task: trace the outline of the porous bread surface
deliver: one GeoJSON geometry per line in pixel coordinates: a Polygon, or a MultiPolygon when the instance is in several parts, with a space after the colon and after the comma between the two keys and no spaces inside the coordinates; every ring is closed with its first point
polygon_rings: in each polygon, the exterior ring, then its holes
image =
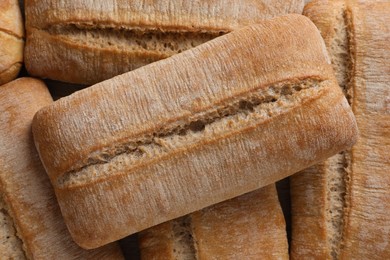
{"type": "Polygon", "coordinates": [[[54,186],[65,219],[75,241],[88,249],[120,238],[135,232],[267,185],[345,148],[353,144],[356,131],[353,116],[341,91],[335,84],[324,45],[318,32],[307,19],[301,16],[291,15],[246,28],[218,38],[194,49],[106,81],[62,99],[37,113],[33,125],[35,143],[54,186]],[[138,140],[144,152],[153,151],[143,147],[143,141],[152,136],[150,140],[159,139],[152,134],[169,129],[173,125],[189,125],[189,134],[196,136],[207,132],[207,125],[199,124],[192,125],[190,120],[199,119],[214,109],[225,108],[236,107],[237,123],[233,119],[229,124],[216,113],[215,121],[231,127],[215,134],[211,131],[210,137],[184,145],[161,157],[150,154],[150,160],[135,165],[112,161],[121,156],[130,157],[140,153],[133,149],[128,154],[122,150],[115,158],[109,156],[116,148],[130,140],[138,140]],[[107,167],[107,173],[91,174],[79,184],[61,185],[58,181],[73,170],[83,170],[84,165],[91,170],[95,167],[107,167]],[[254,119],[245,120],[256,113],[256,104],[263,108],[254,119]],[[268,103],[266,96],[275,89],[268,103]]]}
{"type": "Polygon", "coordinates": [[[204,140],[218,139],[225,135],[227,131],[234,133],[239,132],[271,119],[292,109],[302,103],[306,98],[318,95],[329,84],[308,79],[295,84],[289,83],[279,83],[264,89],[238,97],[233,101],[221,105],[210,110],[195,114],[189,117],[186,122],[176,122],[152,133],[142,135],[136,139],[124,140],[119,146],[103,148],[100,153],[87,159],[88,163],[80,168],[72,170],[59,177],[56,184],[57,188],[69,188],[84,185],[118,173],[126,172],[145,164],[170,156],[178,150],[186,149],[186,147],[197,146],[204,140]]]}
{"type": "Polygon", "coordinates": [[[195,260],[197,259],[194,241],[192,236],[191,217],[192,216],[188,215],[183,217],[172,220],[142,231],[139,234],[140,257],[144,260],[195,260]]]}
{"type": "Polygon", "coordinates": [[[87,45],[96,48],[103,48],[120,51],[125,49],[129,52],[136,52],[141,53],[142,51],[151,55],[160,56],[165,58],[197,46],[221,35],[229,31],[208,31],[204,32],[200,30],[195,32],[187,31],[180,32],[170,31],[165,31],[160,28],[153,30],[144,30],[138,29],[126,30],[122,28],[104,28],[86,26],[82,24],[76,24],[74,25],[59,25],[53,26],[47,29],[47,33],[55,36],[65,42],[72,44],[76,44],[87,45]]]}
{"type": "Polygon", "coordinates": [[[0,153],[0,186],[7,208],[7,215],[11,217],[18,236],[23,243],[25,254],[28,259],[72,259],[76,258],[87,259],[123,259],[120,249],[114,244],[91,251],[84,250],[74,243],[63,220],[53,189],[41,163],[33,143],[31,128],[31,122],[36,111],[52,102],[51,96],[42,81],[30,78],[20,78],[0,87],[0,142],[1,146],[0,153]]]}
{"type": "Polygon", "coordinates": [[[345,200],[347,185],[350,162],[347,158],[346,152],[343,152],[329,158],[329,159],[324,162],[325,168],[325,172],[327,180],[326,185],[326,195],[327,193],[325,212],[328,244],[330,248],[330,254],[333,259],[339,259],[339,255],[341,246],[344,227],[344,220],[345,216],[344,209],[346,208],[346,204],[345,200]]]}
{"type": "Polygon", "coordinates": [[[292,232],[291,255],[292,259],[298,259],[302,258],[307,259],[315,258],[326,259],[339,259],[339,255],[341,247],[342,235],[344,228],[344,222],[346,202],[346,184],[348,177],[350,161],[346,152],[341,152],[316,165],[302,171],[292,176],[290,181],[291,185],[292,221],[292,232]],[[306,230],[310,230],[309,234],[306,230]]]}
{"type": "MultiPolygon", "coordinates": [[[[330,69],[326,63],[328,59],[325,48],[317,31],[309,21],[299,16],[292,15],[288,18],[279,18],[275,24],[271,21],[244,29],[236,36],[232,34],[221,37],[184,53],[111,79],[62,99],[37,114],[34,127],[39,128],[40,118],[54,125],[50,128],[44,127],[39,130],[48,135],[52,143],[40,151],[43,159],[51,162],[45,166],[54,182],[63,174],[89,164],[87,159],[101,154],[103,149],[109,149],[122,144],[125,140],[138,139],[144,135],[150,134],[169,125],[187,123],[189,117],[195,114],[200,115],[222,105],[231,103],[239,97],[251,96],[257,91],[267,94],[267,89],[278,83],[289,85],[300,84],[301,79],[319,81],[332,78],[330,69]],[[90,126],[81,132],[75,129],[84,124],[90,126]],[[278,55],[283,49],[288,55],[278,55]],[[280,30],[282,35],[269,32],[280,30]],[[296,59],[291,59],[290,55],[295,55],[296,59]],[[240,74],[236,71],[247,71],[240,74]],[[103,120],[96,115],[104,116],[103,120]],[[300,26],[299,30],[292,26],[300,26]],[[115,105],[110,101],[115,99],[115,105]]],[[[44,144],[43,135],[36,135],[38,147],[41,140],[44,144]]],[[[277,105],[283,107],[282,102],[277,105]]]]}
{"type": "Polygon", "coordinates": [[[22,242],[17,236],[12,219],[9,215],[2,197],[1,190],[0,193],[0,251],[2,259],[7,259],[22,260],[26,259],[22,246],[22,242]]]}
{"type": "Polygon", "coordinates": [[[0,86],[12,80],[16,77],[19,72],[21,65],[23,61],[23,54],[24,42],[23,38],[24,34],[24,28],[18,2],[17,0],[3,0],[0,4],[0,14],[1,12],[0,22],[0,86]]]}
{"type": "MultiPolygon", "coordinates": [[[[338,259],[343,232],[345,200],[346,193],[345,180],[347,173],[345,169],[346,159],[345,153],[340,153],[330,158],[326,161],[303,171],[291,177],[292,189],[292,222],[292,259],[298,259],[305,257],[313,257],[338,259]],[[302,227],[308,227],[313,235],[303,232],[302,227]]],[[[352,95],[350,80],[351,58],[348,35],[346,11],[346,5],[344,1],[332,1],[331,5],[325,1],[314,1],[305,7],[304,14],[313,20],[323,36],[328,49],[337,80],[350,104],[352,95]]]]}
{"type": "Polygon", "coordinates": [[[351,19],[352,33],[351,47],[354,57],[352,80],[353,94],[352,106],[360,132],[359,138],[355,146],[351,150],[351,170],[347,192],[347,209],[343,242],[340,257],[344,259],[358,258],[383,259],[390,257],[390,174],[390,130],[390,90],[389,86],[390,78],[390,44],[390,1],[368,2],[362,1],[355,5],[351,5],[349,10],[351,19]]]}
{"type": "Polygon", "coordinates": [[[338,5],[334,10],[335,14],[334,27],[335,33],[333,37],[331,37],[329,47],[329,54],[332,61],[332,65],[336,75],[339,85],[342,89],[350,105],[353,97],[353,90],[351,82],[352,66],[353,66],[352,61],[350,46],[350,30],[351,30],[349,22],[350,18],[347,13],[345,3],[341,1],[337,3],[338,5]]]}
{"type": "Polygon", "coordinates": [[[390,147],[390,124],[388,100],[390,96],[389,85],[389,65],[388,61],[390,33],[388,25],[390,21],[390,2],[382,1],[371,2],[365,1],[330,1],[331,5],[317,0],[305,8],[305,14],[311,18],[319,28],[326,42],[337,75],[356,117],[360,133],[358,141],[352,149],[328,160],[316,170],[315,179],[312,170],[292,178],[293,187],[292,191],[296,201],[293,212],[293,227],[297,232],[293,232],[292,255],[293,259],[300,259],[308,257],[316,258],[321,257],[336,259],[383,259],[390,257],[390,245],[388,240],[390,232],[389,206],[390,194],[388,190],[390,179],[386,173],[390,172],[390,160],[388,151],[390,147]],[[300,226],[314,226],[315,239],[306,233],[301,232],[300,226]],[[325,203],[309,202],[309,194],[316,197],[321,201],[331,199],[325,203]],[[312,195],[311,186],[317,186],[321,192],[312,195]],[[304,215],[306,211],[316,212],[308,216],[304,215]],[[324,249],[323,254],[319,253],[318,248],[324,249]],[[306,196],[305,202],[302,195],[299,199],[299,194],[306,196]]]}
{"type": "Polygon", "coordinates": [[[194,240],[192,233],[192,229],[191,225],[192,225],[191,215],[187,215],[178,219],[172,220],[173,242],[174,247],[173,248],[174,260],[194,260],[198,259],[197,256],[195,247],[194,240]]]}
{"type": "Polygon", "coordinates": [[[27,32],[26,65],[29,72],[34,75],[80,84],[90,84],[99,82],[191,48],[223,34],[250,24],[257,23],[264,19],[289,13],[301,13],[303,8],[303,0],[269,2],[265,1],[243,0],[239,1],[221,0],[213,0],[200,3],[191,1],[172,1],[168,2],[158,1],[81,1],[61,2],[53,0],[39,1],[26,1],[27,32]],[[64,66],[73,73],[63,72],[64,66]]]}

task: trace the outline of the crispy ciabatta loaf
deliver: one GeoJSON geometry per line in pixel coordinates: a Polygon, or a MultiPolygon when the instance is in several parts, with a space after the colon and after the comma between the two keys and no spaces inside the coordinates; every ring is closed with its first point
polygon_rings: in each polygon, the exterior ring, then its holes
{"type": "Polygon", "coordinates": [[[318,31],[308,18],[300,15],[290,15],[263,22],[223,36],[190,50],[98,84],[61,99],[36,113],[33,123],[35,143],[54,187],[63,215],[75,241],[85,248],[93,248],[166,221],[185,215],[208,206],[263,187],[316,163],[352,145],[357,134],[356,124],[350,108],[334,77],[323,41],[318,31]]]}
{"type": "Polygon", "coordinates": [[[0,154],[0,217],[0,233],[1,237],[0,254],[1,259],[51,259],[123,259],[120,249],[115,243],[98,249],[88,251],[79,247],[72,239],[63,220],[53,189],[40,161],[34,145],[31,130],[31,122],[36,111],[44,106],[49,105],[52,101],[50,94],[42,82],[31,78],[21,78],[6,84],[0,87],[0,141],[1,145],[0,154]]]}
{"type": "Polygon", "coordinates": [[[273,184],[266,187],[220,203],[185,216],[159,225],[143,231],[139,235],[141,259],[148,260],[185,260],[228,259],[289,259],[286,227],[282,211],[279,202],[275,185],[273,184]]]}
{"type": "Polygon", "coordinates": [[[17,77],[23,61],[24,33],[24,28],[21,13],[18,2],[18,0],[1,0],[0,7],[0,86],[12,80],[17,77]]]}
{"type": "Polygon", "coordinates": [[[26,52],[26,67],[31,75],[78,84],[93,84],[189,49],[223,34],[244,26],[256,23],[263,19],[290,13],[302,13],[303,7],[303,0],[277,1],[253,0],[214,0],[192,1],[173,0],[169,1],[153,0],[99,0],[95,1],[75,0],[70,1],[48,0],[26,0],[27,37],[26,52]]]}
{"type": "Polygon", "coordinates": [[[339,83],[348,99],[355,115],[360,133],[357,144],[350,150],[337,155],[292,177],[291,182],[293,225],[291,255],[293,259],[390,259],[390,107],[390,1],[357,1],[353,2],[339,1],[316,1],[305,7],[305,14],[313,20],[320,30],[328,48],[339,83]]]}

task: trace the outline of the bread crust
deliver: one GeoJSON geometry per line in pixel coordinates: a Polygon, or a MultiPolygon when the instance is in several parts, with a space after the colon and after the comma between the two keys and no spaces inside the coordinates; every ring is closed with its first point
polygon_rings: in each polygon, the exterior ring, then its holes
{"type": "Polygon", "coordinates": [[[19,4],[17,0],[3,0],[0,4],[0,11],[1,15],[0,20],[0,43],[1,41],[0,50],[0,86],[16,78],[19,72],[21,65],[23,61],[24,33],[24,28],[21,13],[19,8],[19,4]]]}
{"type": "Polygon", "coordinates": [[[320,35],[312,23],[301,15],[292,15],[260,23],[218,38],[194,49],[93,86],[62,99],[37,113],[33,125],[35,143],[55,189],[65,220],[75,240],[84,248],[92,248],[149,227],[270,184],[314,163],[353,144],[356,136],[356,126],[348,104],[335,82],[320,35]],[[193,129],[192,124],[217,113],[219,117],[198,129],[193,129]],[[234,115],[222,117],[214,110],[220,107],[222,112],[227,105],[238,109],[234,115]],[[256,107],[243,97],[257,94],[264,97],[256,107]],[[188,125],[183,137],[170,126],[188,125]],[[288,92],[296,88],[296,96],[288,92]],[[273,101],[271,93],[279,93],[273,101]]]}
{"type": "Polygon", "coordinates": [[[22,246],[22,242],[17,235],[12,219],[8,213],[7,207],[3,200],[2,192],[0,189],[0,248],[1,256],[5,259],[14,259],[23,260],[27,259],[23,250],[22,246]]]}
{"type": "Polygon", "coordinates": [[[79,0],[66,2],[55,0],[40,1],[30,0],[26,2],[27,35],[26,58],[26,67],[31,75],[79,84],[93,84],[151,63],[200,44],[218,36],[244,26],[258,22],[264,19],[289,13],[302,13],[303,5],[303,0],[283,1],[267,1],[243,0],[239,1],[221,0],[210,0],[201,2],[185,1],[127,1],[123,0],[117,1],[109,0],[89,1],[79,0]],[[165,39],[169,33],[173,35],[165,39]]]}
{"type": "Polygon", "coordinates": [[[280,206],[276,189],[274,184],[230,200],[196,212],[191,214],[193,234],[197,242],[197,249],[198,259],[259,259],[259,257],[265,259],[289,259],[288,252],[288,244],[284,217],[280,206]]]}
{"type": "Polygon", "coordinates": [[[0,141],[2,148],[0,152],[0,190],[7,208],[7,213],[11,217],[19,238],[22,242],[26,257],[30,259],[72,259],[76,258],[87,259],[124,259],[118,246],[114,244],[95,250],[87,251],[79,247],[73,242],[64,222],[53,190],[41,164],[33,143],[31,128],[31,122],[36,111],[52,102],[51,96],[42,81],[30,78],[21,78],[0,87],[0,141]]]}
{"type": "Polygon", "coordinates": [[[259,257],[267,259],[288,259],[288,247],[285,222],[274,184],[241,196],[209,207],[193,213],[187,216],[190,220],[189,228],[188,232],[192,239],[193,246],[195,250],[193,255],[183,253],[174,247],[175,241],[180,239],[180,243],[185,243],[184,239],[181,233],[175,235],[173,221],[167,222],[151,228],[140,233],[140,247],[141,259],[188,259],[191,257],[193,259],[259,259],[259,257]]]}
{"type": "MultiPolygon", "coordinates": [[[[350,150],[345,152],[345,159],[335,167],[325,167],[333,164],[330,159],[307,172],[292,177],[292,198],[293,226],[292,259],[318,258],[349,259],[386,259],[390,257],[389,231],[390,193],[388,189],[390,185],[390,177],[386,173],[390,172],[389,141],[390,118],[389,95],[389,66],[390,50],[388,45],[390,34],[389,26],[390,20],[390,3],[383,1],[377,1],[373,3],[362,1],[315,1],[305,8],[305,13],[316,23],[323,35],[331,56],[335,55],[329,47],[335,36],[333,29],[339,26],[335,18],[335,13],[341,11],[345,13],[349,40],[348,44],[350,60],[346,76],[339,71],[335,71],[343,77],[349,77],[347,81],[347,88],[352,90],[349,94],[352,108],[356,118],[360,134],[357,142],[350,150]],[[329,203],[327,199],[332,192],[329,188],[330,176],[338,171],[344,175],[344,182],[339,184],[343,187],[340,191],[344,206],[340,215],[336,216],[342,225],[334,231],[330,224],[335,218],[329,218],[329,203]],[[332,255],[332,242],[327,239],[332,232],[336,232],[340,237],[337,250],[332,255]],[[301,231],[303,227],[314,231],[310,234],[301,231]],[[317,197],[314,202],[310,196],[317,197]],[[320,247],[322,252],[317,252],[320,247]]],[[[334,63],[336,70],[338,65],[334,63]]]]}

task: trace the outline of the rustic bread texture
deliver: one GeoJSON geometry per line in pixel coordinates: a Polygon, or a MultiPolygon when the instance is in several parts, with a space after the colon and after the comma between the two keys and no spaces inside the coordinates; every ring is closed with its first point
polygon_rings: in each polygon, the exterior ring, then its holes
{"type": "Polygon", "coordinates": [[[289,13],[301,13],[303,8],[303,0],[281,1],[248,0],[232,1],[228,0],[186,1],[176,0],[172,1],[106,0],[92,1],[79,0],[69,1],[47,0],[26,0],[27,37],[26,54],[26,67],[31,75],[79,84],[93,84],[183,51],[196,46],[220,35],[241,27],[259,22],[264,19],[289,13]]]}
{"type": "Polygon", "coordinates": [[[178,260],[195,260],[197,259],[191,225],[191,215],[186,216],[169,221],[143,231],[139,233],[139,243],[141,259],[145,259],[158,260],[158,259],[165,260],[173,259],[178,260]]]}
{"type": "Polygon", "coordinates": [[[198,211],[184,217],[164,223],[141,232],[140,237],[140,245],[141,259],[191,260],[214,259],[288,259],[288,247],[285,223],[274,184],[261,189],[198,211]]]}
{"type": "Polygon", "coordinates": [[[390,47],[390,3],[383,1],[372,3],[360,1],[316,1],[305,7],[305,14],[311,18],[321,31],[330,54],[340,84],[349,100],[357,120],[360,134],[357,144],[350,150],[338,155],[291,178],[293,234],[291,255],[293,259],[386,259],[390,257],[390,192],[388,188],[390,184],[390,159],[389,155],[390,145],[390,90],[388,84],[390,77],[389,71],[390,47]],[[311,230],[310,234],[303,230],[311,230]]]}
{"type": "Polygon", "coordinates": [[[1,13],[0,22],[0,86],[12,80],[17,77],[23,61],[24,33],[24,28],[21,13],[19,7],[18,0],[2,0],[0,3],[0,15],[1,13]]]}
{"type": "Polygon", "coordinates": [[[221,37],[193,49],[93,86],[61,99],[37,113],[33,123],[35,143],[54,187],[66,222],[75,240],[84,247],[93,248],[133,233],[270,184],[352,145],[357,132],[353,115],[333,76],[324,45],[319,33],[309,19],[299,15],[290,15],[257,24],[221,37]]]}
{"type": "Polygon", "coordinates": [[[1,145],[0,156],[0,189],[7,211],[2,211],[6,222],[2,222],[2,228],[6,228],[5,232],[13,233],[13,241],[8,244],[6,249],[0,251],[3,258],[3,252],[8,252],[15,247],[20,251],[22,243],[27,258],[32,259],[123,259],[122,255],[118,246],[114,244],[105,247],[90,251],[82,249],[73,242],[62,218],[52,187],[39,159],[33,143],[31,128],[31,122],[36,111],[52,102],[50,95],[43,83],[37,80],[29,78],[21,78],[0,87],[0,141],[1,145]],[[15,236],[13,228],[16,229],[18,240],[15,236]]]}
{"type": "Polygon", "coordinates": [[[17,236],[13,221],[11,217],[9,216],[6,204],[4,203],[1,192],[0,190],[0,245],[1,259],[10,259],[21,260],[26,259],[22,246],[23,246],[22,242],[17,236]]]}

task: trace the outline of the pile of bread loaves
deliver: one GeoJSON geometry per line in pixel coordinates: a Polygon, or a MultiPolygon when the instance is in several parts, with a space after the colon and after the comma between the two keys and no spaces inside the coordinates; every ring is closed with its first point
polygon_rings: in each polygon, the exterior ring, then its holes
{"type": "Polygon", "coordinates": [[[166,260],[255,259],[390,259],[390,2],[386,0],[316,0],[304,6],[304,0],[207,0],[201,1],[179,0],[25,0],[23,15],[17,0],[0,0],[0,259],[161,259],[166,260]],[[278,196],[275,183],[289,177],[284,196],[278,196]],[[125,243],[130,235],[138,237],[136,246],[125,243]],[[280,202],[288,205],[283,214],[280,202]]]}

